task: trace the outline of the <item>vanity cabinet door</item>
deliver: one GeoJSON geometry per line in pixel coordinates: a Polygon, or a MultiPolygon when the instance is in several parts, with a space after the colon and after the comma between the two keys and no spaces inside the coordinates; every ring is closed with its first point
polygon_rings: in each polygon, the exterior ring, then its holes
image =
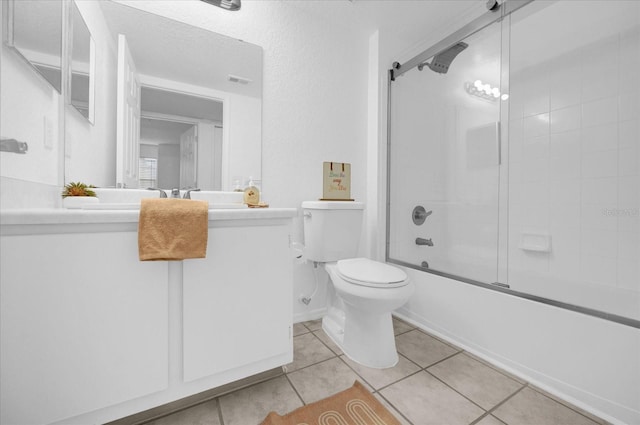
{"type": "Polygon", "coordinates": [[[163,390],[168,387],[168,331],[168,287],[166,262],[139,262],[137,250],[137,232],[128,232],[22,235],[1,237],[0,297],[1,307],[1,365],[2,423],[21,424],[51,423],[163,390]]]}
{"type": "Polygon", "coordinates": [[[209,228],[207,255],[205,259],[184,260],[183,273],[183,338],[184,381],[190,381],[212,375],[235,370],[234,376],[246,376],[290,362],[292,357],[292,342],[290,331],[292,324],[292,263],[289,251],[290,220],[263,226],[215,222],[216,227],[209,228]],[[287,360],[273,360],[278,356],[287,360]]]}

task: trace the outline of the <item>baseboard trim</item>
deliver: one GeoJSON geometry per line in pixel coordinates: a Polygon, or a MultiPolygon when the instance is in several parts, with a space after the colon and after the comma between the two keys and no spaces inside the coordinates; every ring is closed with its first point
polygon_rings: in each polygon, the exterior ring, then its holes
{"type": "Polygon", "coordinates": [[[297,323],[314,320],[317,320],[323,317],[327,311],[327,307],[315,309],[314,310],[306,312],[295,314],[293,318],[293,323],[297,323]]]}
{"type": "Polygon", "coordinates": [[[282,367],[277,367],[258,374],[254,375],[214,388],[153,408],[109,422],[104,425],[137,425],[169,415],[234,391],[254,385],[284,374],[282,367]]]}

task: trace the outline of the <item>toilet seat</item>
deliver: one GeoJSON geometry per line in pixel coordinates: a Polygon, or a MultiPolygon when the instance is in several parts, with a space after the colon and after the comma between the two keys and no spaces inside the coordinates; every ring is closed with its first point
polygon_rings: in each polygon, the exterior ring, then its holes
{"type": "Polygon", "coordinates": [[[404,271],[396,267],[383,263],[364,258],[354,258],[352,259],[341,260],[337,262],[337,271],[340,277],[346,281],[353,284],[369,287],[380,288],[394,288],[404,286],[408,284],[407,276],[404,271]]]}

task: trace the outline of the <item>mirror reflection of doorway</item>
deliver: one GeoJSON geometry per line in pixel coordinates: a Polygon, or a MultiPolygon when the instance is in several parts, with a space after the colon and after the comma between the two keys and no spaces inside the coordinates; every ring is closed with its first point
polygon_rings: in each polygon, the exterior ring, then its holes
{"type": "Polygon", "coordinates": [[[203,190],[221,190],[222,164],[222,102],[214,99],[199,97],[182,93],[143,86],[141,92],[140,152],[139,165],[139,188],[158,187],[166,189],[177,188],[199,188],[203,190]]]}

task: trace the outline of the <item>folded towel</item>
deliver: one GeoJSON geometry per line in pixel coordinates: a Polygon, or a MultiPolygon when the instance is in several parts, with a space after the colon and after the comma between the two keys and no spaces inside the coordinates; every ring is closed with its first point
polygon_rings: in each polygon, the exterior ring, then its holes
{"type": "Polygon", "coordinates": [[[180,260],[190,258],[205,258],[208,235],[208,201],[177,199],[143,198],[141,202],[138,230],[139,259],[143,261],[154,260],[180,260]]]}

